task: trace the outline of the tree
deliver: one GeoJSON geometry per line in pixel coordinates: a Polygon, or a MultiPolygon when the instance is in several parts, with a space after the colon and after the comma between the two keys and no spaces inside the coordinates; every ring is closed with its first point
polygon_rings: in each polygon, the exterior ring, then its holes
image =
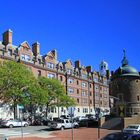
{"type": "Polygon", "coordinates": [[[73,99],[67,95],[66,96],[66,92],[64,86],[60,83],[61,82],[55,79],[51,79],[44,77],[40,77],[39,76],[38,81],[42,89],[44,89],[45,92],[46,90],[46,96],[47,94],[48,98],[44,98],[44,101],[43,102],[46,106],[46,118],[48,114],[48,111],[49,107],[58,106],[62,106],[66,107],[70,106],[75,105],[75,103],[74,99],[73,99]]]}
{"type": "Polygon", "coordinates": [[[17,104],[29,104],[30,100],[30,98],[26,98],[28,97],[24,94],[27,92],[31,94],[29,95],[32,96],[35,94],[31,95],[35,90],[35,86],[37,82],[36,79],[33,74],[31,70],[30,70],[26,67],[23,64],[12,61],[3,61],[1,62],[0,63],[0,100],[4,102],[5,103],[9,104],[13,104],[14,108],[14,118],[18,117],[17,116],[16,109],[17,104]]]}

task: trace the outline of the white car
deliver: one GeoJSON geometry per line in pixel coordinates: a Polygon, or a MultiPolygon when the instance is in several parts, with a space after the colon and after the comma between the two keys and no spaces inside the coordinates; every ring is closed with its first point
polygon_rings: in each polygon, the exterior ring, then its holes
{"type": "Polygon", "coordinates": [[[15,119],[16,120],[3,120],[1,123],[2,128],[3,127],[7,127],[11,128],[16,127],[21,127],[22,126],[27,127],[29,125],[28,122],[15,119]]]}
{"type": "Polygon", "coordinates": [[[58,119],[54,121],[48,123],[48,127],[51,129],[61,129],[62,130],[70,128],[75,128],[73,127],[78,128],[79,126],[80,125],[76,122],[73,122],[68,119],[60,119],[62,118],[58,119]]]}
{"type": "Polygon", "coordinates": [[[123,132],[127,133],[131,133],[135,134],[140,133],[140,124],[132,124],[128,125],[125,129],[124,127],[123,132]]]}

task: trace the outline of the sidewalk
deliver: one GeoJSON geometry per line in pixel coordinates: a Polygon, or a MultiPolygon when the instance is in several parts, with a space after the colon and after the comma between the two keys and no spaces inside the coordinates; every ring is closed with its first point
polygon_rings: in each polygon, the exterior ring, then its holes
{"type": "MultiPolygon", "coordinates": [[[[32,135],[26,136],[22,138],[21,137],[19,138],[9,138],[9,140],[99,140],[98,137],[98,128],[80,128],[76,129],[73,129],[73,132],[72,129],[70,129],[62,131],[61,130],[59,131],[52,131],[52,133],[48,135],[44,136],[41,136],[37,135],[39,136],[32,135]]],[[[117,131],[116,130],[112,130],[100,129],[100,138],[101,138],[107,134],[113,132],[117,131]]]]}

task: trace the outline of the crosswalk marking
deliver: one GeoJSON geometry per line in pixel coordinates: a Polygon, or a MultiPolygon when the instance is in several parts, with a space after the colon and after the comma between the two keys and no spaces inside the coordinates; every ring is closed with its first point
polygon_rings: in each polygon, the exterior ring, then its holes
{"type": "Polygon", "coordinates": [[[10,136],[14,136],[23,135],[27,135],[31,133],[23,132],[23,133],[20,131],[14,132],[16,131],[8,131],[8,133],[5,129],[5,131],[1,131],[0,134],[0,136],[5,136],[3,137],[10,136]]]}

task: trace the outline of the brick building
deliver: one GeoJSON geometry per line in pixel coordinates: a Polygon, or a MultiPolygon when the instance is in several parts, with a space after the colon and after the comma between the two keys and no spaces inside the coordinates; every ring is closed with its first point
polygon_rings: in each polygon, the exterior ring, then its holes
{"type": "Polygon", "coordinates": [[[111,80],[110,85],[110,94],[114,99],[114,108],[113,108],[117,115],[124,117],[127,116],[131,116],[135,114],[139,114],[140,112],[140,77],[139,73],[134,67],[130,66],[126,57],[125,50],[124,52],[124,56],[122,62],[122,66],[117,69],[116,71],[112,72],[111,80]]]}
{"type": "MultiPolygon", "coordinates": [[[[79,60],[74,62],[74,63],[70,60],[65,61],[67,62],[60,62],[57,57],[57,51],[53,50],[43,55],[40,54],[40,44],[39,42],[35,42],[31,47],[27,41],[25,41],[18,46],[14,45],[13,46],[12,37],[12,32],[13,31],[9,30],[3,33],[3,39],[0,43],[0,59],[4,59],[16,61],[19,61],[26,65],[28,68],[32,70],[32,71],[36,77],[40,76],[44,76],[50,78],[55,78],[59,80],[63,84],[64,84],[67,90],[67,94],[75,99],[77,103],[77,105],[75,108],[74,114],[77,116],[83,115],[91,113],[91,114],[95,114],[96,108],[100,108],[102,112],[108,112],[109,110],[109,91],[108,80],[106,76],[101,76],[98,72],[92,71],[92,67],[90,66],[84,67],[86,66],[81,65],[80,61],[79,60]]],[[[58,115],[58,108],[56,107],[57,108],[50,109],[50,114],[54,116],[58,115]]],[[[68,114],[67,109],[62,107],[59,111],[60,115],[64,114],[68,114]]],[[[1,111],[3,106],[0,107],[1,111]]],[[[1,115],[0,118],[2,117],[1,115]]]]}

